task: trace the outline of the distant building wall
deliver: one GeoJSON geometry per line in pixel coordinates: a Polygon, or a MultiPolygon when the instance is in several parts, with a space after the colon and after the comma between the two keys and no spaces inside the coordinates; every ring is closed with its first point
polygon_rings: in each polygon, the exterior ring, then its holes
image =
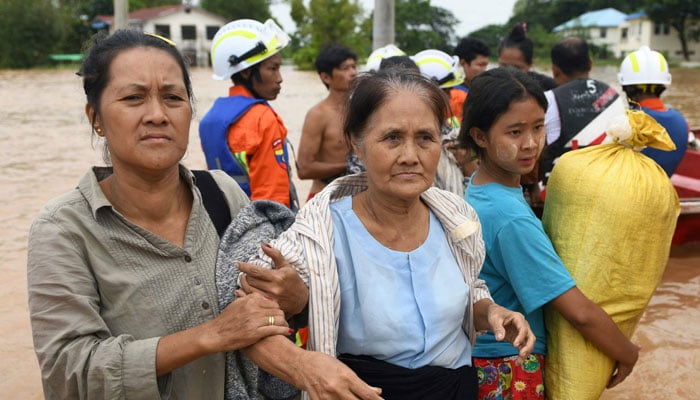
{"type": "Polygon", "coordinates": [[[178,48],[184,55],[188,57],[193,65],[204,66],[210,65],[209,59],[209,55],[212,43],[211,41],[217,30],[227,22],[224,18],[209,13],[197,8],[193,8],[186,12],[184,8],[179,12],[157,17],[144,21],[143,30],[162,34],[163,27],[169,27],[169,35],[165,35],[175,42],[178,48]]]}
{"type": "MultiPolygon", "coordinates": [[[[668,24],[655,24],[642,12],[624,21],[617,27],[580,26],[562,29],[558,33],[565,36],[572,35],[584,37],[592,44],[599,46],[606,46],[616,57],[621,58],[645,45],[664,54],[669,60],[680,61],[684,60],[678,33],[675,29],[668,24]]],[[[700,62],[700,42],[689,39],[687,43],[690,54],[690,61],[700,62]]],[[[700,28],[700,19],[696,19],[685,22],[688,30],[700,28]]]]}
{"type": "MultiPolygon", "coordinates": [[[[182,5],[175,5],[136,10],[129,13],[128,28],[161,35],[175,42],[176,46],[188,59],[192,65],[203,66],[210,66],[210,51],[213,38],[218,29],[228,22],[225,18],[197,7],[193,7],[182,5]]],[[[92,21],[92,29],[106,29],[113,30],[114,17],[110,15],[99,15],[92,21]]]]}

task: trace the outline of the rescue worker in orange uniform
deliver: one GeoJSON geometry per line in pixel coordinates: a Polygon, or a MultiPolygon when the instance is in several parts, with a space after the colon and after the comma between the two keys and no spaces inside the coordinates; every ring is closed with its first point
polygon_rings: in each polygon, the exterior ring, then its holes
{"type": "Polygon", "coordinates": [[[209,169],[223,169],[235,179],[252,200],[274,200],[294,209],[298,208],[296,192],[292,183],[286,144],[287,130],[280,116],[273,110],[268,101],[275,99],[280,94],[282,79],[280,70],[282,63],[280,52],[289,42],[289,38],[274,21],[268,20],[264,24],[254,20],[243,19],[228,23],[219,30],[212,41],[211,58],[214,71],[214,79],[220,80],[231,79],[233,84],[229,91],[229,96],[218,98],[202,120],[199,127],[200,138],[209,169]]]}

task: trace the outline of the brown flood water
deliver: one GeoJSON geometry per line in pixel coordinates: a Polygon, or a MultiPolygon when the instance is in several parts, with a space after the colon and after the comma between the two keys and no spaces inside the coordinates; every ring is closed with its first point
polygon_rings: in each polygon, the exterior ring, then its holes
{"type": "MultiPolygon", "coordinates": [[[[27,233],[31,222],[42,205],[52,198],[74,187],[90,165],[101,164],[100,151],[92,149],[88,123],[83,113],[85,100],[79,78],[70,70],[0,71],[0,184],[3,194],[0,201],[0,398],[42,399],[42,392],[38,366],[33,350],[27,307],[26,271],[27,233]]],[[[695,399],[700,389],[696,376],[700,366],[700,244],[674,247],[662,282],[651,302],[633,338],[643,349],[634,373],[617,388],[606,392],[602,398],[606,400],[651,399],[695,399]]],[[[297,144],[305,113],[314,104],[325,96],[326,91],[315,73],[295,71],[292,67],[283,67],[283,92],[273,104],[287,125],[292,143],[297,144]]],[[[192,71],[197,113],[190,129],[191,145],[184,162],[190,168],[203,168],[205,164],[200,148],[197,131],[198,122],[216,98],[227,93],[227,83],[211,80],[211,70],[196,69],[192,71]]],[[[698,70],[673,70],[673,84],[664,98],[667,103],[683,112],[692,127],[700,126],[700,106],[695,95],[700,92],[700,74],[698,70]]],[[[616,82],[616,72],[613,67],[594,70],[594,77],[610,82],[616,82]]],[[[301,199],[306,198],[309,182],[297,182],[301,199]]]]}

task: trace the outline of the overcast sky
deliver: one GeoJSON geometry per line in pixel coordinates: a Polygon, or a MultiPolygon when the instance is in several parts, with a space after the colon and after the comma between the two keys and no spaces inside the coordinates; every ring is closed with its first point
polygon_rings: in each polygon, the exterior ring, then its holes
{"type": "MultiPolygon", "coordinates": [[[[480,1],[474,0],[431,0],[432,5],[450,10],[461,22],[456,28],[456,32],[459,37],[464,36],[473,31],[490,24],[503,24],[510,18],[515,0],[480,1]]],[[[284,29],[291,31],[296,28],[289,15],[290,7],[286,4],[279,4],[271,6],[271,10],[276,19],[282,24],[284,29]]],[[[369,14],[374,7],[374,0],[359,0],[362,5],[369,14]]]]}

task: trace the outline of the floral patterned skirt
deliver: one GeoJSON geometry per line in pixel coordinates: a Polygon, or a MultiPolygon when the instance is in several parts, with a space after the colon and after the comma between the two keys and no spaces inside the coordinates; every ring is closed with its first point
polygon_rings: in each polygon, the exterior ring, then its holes
{"type": "Polygon", "coordinates": [[[543,381],[544,363],[544,356],[539,354],[532,354],[520,365],[516,365],[517,356],[511,356],[503,358],[473,358],[473,365],[476,369],[479,381],[479,400],[541,400],[545,398],[543,381]]]}

